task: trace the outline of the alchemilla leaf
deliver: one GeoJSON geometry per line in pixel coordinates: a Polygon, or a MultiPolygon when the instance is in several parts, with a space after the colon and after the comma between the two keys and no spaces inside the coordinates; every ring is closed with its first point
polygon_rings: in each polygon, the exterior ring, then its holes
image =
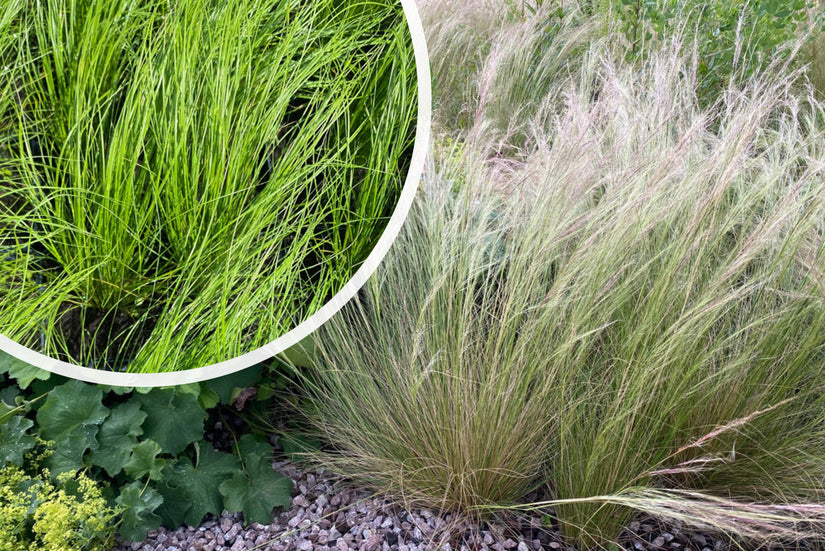
{"type": "Polygon", "coordinates": [[[157,489],[163,499],[163,503],[159,506],[155,512],[160,516],[163,526],[174,530],[184,524],[187,513],[191,507],[191,503],[186,495],[183,488],[170,483],[166,475],[170,471],[168,462],[164,474],[164,478],[157,483],[157,489]]]}
{"type": "Polygon", "coordinates": [[[247,457],[251,455],[257,455],[262,458],[267,459],[271,459],[273,455],[273,447],[261,437],[251,434],[246,434],[241,437],[238,442],[238,446],[241,457],[247,457]]]}
{"type": "Polygon", "coordinates": [[[33,366],[5,352],[0,351],[0,373],[7,373],[16,380],[19,387],[25,389],[36,379],[45,380],[49,378],[51,372],[33,366]]]}
{"type": "Polygon", "coordinates": [[[28,434],[28,430],[34,425],[33,421],[20,415],[14,415],[2,425],[0,425],[0,464],[10,463],[22,467],[24,455],[29,451],[34,448],[36,441],[32,435],[28,434]]]}
{"type": "Polygon", "coordinates": [[[161,518],[153,512],[163,503],[163,499],[152,487],[146,487],[141,483],[136,481],[122,488],[120,493],[115,502],[123,508],[121,516],[122,520],[119,531],[123,538],[130,541],[141,541],[145,538],[148,531],[156,529],[161,525],[161,518]]]}
{"type": "Polygon", "coordinates": [[[104,468],[111,477],[122,471],[124,465],[129,459],[133,447],[137,442],[137,437],[143,433],[141,426],[147,414],[140,409],[140,404],[134,401],[130,401],[112,408],[110,415],[101,425],[97,437],[99,444],[99,448],[90,454],[89,463],[104,468]]]}
{"type": "Polygon", "coordinates": [[[140,402],[142,410],[148,414],[143,424],[144,436],[155,441],[160,445],[163,452],[176,455],[182,452],[189,444],[202,438],[204,422],[207,416],[206,412],[200,408],[197,396],[187,393],[178,393],[172,389],[154,389],[146,394],[135,394],[135,398],[140,402]]]}
{"type": "Polygon", "coordinates": [[[215,451],[207,444],[199,445],[197,465],[193,465],[187,457],[181,457],[172,469],[166,469],[164,479],[168,486],[168,490],[172,490],[185,496],[190,505],[185,514],[183,521],[191,526],[199,525],[206,513],[219,514],[223,509],[223,499],[218,489],[219,485],[240,471],[240,463],[234,455],[215,451]]]}
{"type": "Polygon", "coordinates": [[[94,385],[72,380],[64,384],[56,387],[51,391],[37,414],[37,421],[41,428],[43,437],[50,440],[59,440],[62,436],[74,433],[79,427],[99,426],[109,413],[109,409],[102,405],[102,391],[94,385]]]}
{"type": "Polygon", "coordinates": [[[53,450],[52,454],[46,459],[46,464],[54,479],[61,473],[81,470],[85,465],[83,457],[90,448],[90,442],[93,447],[97,447],[97,442],[95,439],[95,433],[98,427],[79,427],[76,433],[63,436],[52,446],[53,450]]]}
{"type": "Polygon", "coordinates": [[[98,427],[90,426],[80,426],[75,433],[62,436],[53,446],[53,452],[46,460],[46,466],[48,467],[53,478],[62,473],[80,470],[84,467],[84,454],[90,447],[90,442],[96,447],[95,433],[98,427]]]}
{"type": "Polygon", "coordinates": [[[293,487],[292,481],[274,470],[269,461],[258,455],[254,454],[245,458],[245,472],[237,472],[229,479],[220,484],[219,489],[224,498],[224,508],[229,511],[243,511],[245,523],[258,522],[262,524],[268,524],[272,522],[272,511],[274,507],[288,507],[291,503],[291,495],[293,487]]]}
{"type": "Polygon", "coordinates": [[[133,447],[128,461],[124,464],[123,469],[127,474],[139,480],[147,475],[150,480],[158,480],[162,478],[161,472],[166,462],[165,460],[157,457],[161,451],[160,446],[152,440],[146,440],[141,442],[133,447]]]}
{"type": "Polygon", "coordinates": [[[82,457],[87,449],[97,449],[98,445],[96,438],[99,426],[107,416],[110,410],[102,405],[102,391],[96,386],[76,380],[72,380],[51,390],[43,405],[37,413],[37,421],[41,429],[41,435],[44,439],[53,441],[55,453],[49,460],[50,467],[65,470],[79,469],[83,466],[82,457]]]}
{"type": "Polygon", "coordinates": [[[5,388],[0,389],[0,424],[4,423],[20,410],[16,401],[20,391],[15,386],[10,386],[5,388]]]}

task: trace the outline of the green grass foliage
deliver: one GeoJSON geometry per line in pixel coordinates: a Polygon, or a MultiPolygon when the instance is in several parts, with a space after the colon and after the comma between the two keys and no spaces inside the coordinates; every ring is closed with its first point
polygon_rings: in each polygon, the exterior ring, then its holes
{"type": "Polygon", "coordinates": [[[2,240],[0,328],[4,335],[53,357],[92,367],[153,372],[188,369],[232,358],[273,340],[311,315],[348,281],[378,239],[399,198],[412,145],[417,94],[411,38],[398,2],[353,2],[286,0],[187,0],[43,1],[14,0],[0,15],[0,219],[2,240]]]}
{"type": "Polygon", "coordinates": [[[795,69],[807,65],[812,79],[822,91],[823,57],[814,42],[825,20],[822,3],[812,0],[751,2],[736,0],[700,2],[693,0],[507,0],[500,2],[488,0],[431,0],[423,2],[422,14],[431,51],[437,129],[444,133],[460,132],[463,140],[473,140],[500,154],[513,155],[533,147],[531,127],[547,124],[563,105],[561,82],[580,66],[591,41],[608,40],[629,62],[642,64],[651,53],[678,40],[682,55],[691,61],[692,78],[696,80],[694,92],[703,108],[722,100],[727,87],[744,85],[749,79],[785,62],[795,69]]]}

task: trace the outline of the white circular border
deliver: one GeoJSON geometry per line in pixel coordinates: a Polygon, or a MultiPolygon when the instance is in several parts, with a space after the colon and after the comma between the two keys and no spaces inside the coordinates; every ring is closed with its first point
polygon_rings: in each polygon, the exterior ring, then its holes
{"type": "Polygon", "coordinates": [[[385,229],[374,248],[350,280],[334,296],[309,318],[287,333],[260,348],[229,360],[190,370],[158,373],[124,373],[103,371],[75,365],[52,358],[29,349],[0,334],[0,349],[25,362],[53,373],[88,382],[127,387],[147,387],[170,386],[203,381],[232,373],[252,366],[279,354],[308,336],[341,309],[357,292],[374,272],[396,238],[412,204],[423,171],[427,147],[429,142],[432,107],[431,79],[429,61],[423,27],[414,0],[400,0],[412,38],[417,72],[418,96],[417,126],[412,157],[406,180],[396,207],[385,229]]]}

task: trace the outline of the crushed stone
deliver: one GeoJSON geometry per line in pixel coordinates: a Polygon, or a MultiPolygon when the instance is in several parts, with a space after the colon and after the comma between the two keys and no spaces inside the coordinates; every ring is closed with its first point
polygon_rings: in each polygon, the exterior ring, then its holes
{"type": "MultiPolygon", "coordinates": [[[[559,530],[543,525],[542,516],[519,516],[506,523],[475,523],[468,519],[424,509],[407,509],[366,491],[350,488],[323,470],[310,471],[288,461],[273,462],[275,469],[293,480],[293,496],[291,509],[273,515],[273,523],[244,525],[241,513],[231,514],[224,511],[219,517],[209,516],[198,527],[182,526],[174,531],[163,528],[150,532],[143,542],[120,542],[114,551],[439,551],[578,551],[564,543],[559,530]]],[[[681,529],[677,526],[664,526],[652,518],[631,521],[620,540],[625,551],[729,551],[735,547],[730,541],[681,529]]]]}

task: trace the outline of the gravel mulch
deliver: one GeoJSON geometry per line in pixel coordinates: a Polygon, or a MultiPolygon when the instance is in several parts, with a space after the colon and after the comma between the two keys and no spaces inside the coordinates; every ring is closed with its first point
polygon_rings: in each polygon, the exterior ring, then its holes
{"type": "MultiPolygon", "coordinates": [[[[144,542],[121,542],[115,551],[239,551],[250,550],[273,551],[533,551],[577,551],[572,547],[565,546],[558,532],[543,526],[540,517],[519,517],[509,524],[474,524],[470,521],[423,509],[408,510],[368,493],[346,487],[328,473],[305,471],[291,462],[275,462],[275,469],[293,479],[294,485],[292,508],[273,517],[273,524],[244,526],[240,514],[223,513],[220,517],[208,519],[198,527],[184,526],[176,530],[161,529],[151,532],[144,542]]],[[[665,527],[650,519],[640,519],[631,523],[620,540],[627,551],[730,551],[732,543],[705,534],[691,533],[675,527],[665,527]]]]}

